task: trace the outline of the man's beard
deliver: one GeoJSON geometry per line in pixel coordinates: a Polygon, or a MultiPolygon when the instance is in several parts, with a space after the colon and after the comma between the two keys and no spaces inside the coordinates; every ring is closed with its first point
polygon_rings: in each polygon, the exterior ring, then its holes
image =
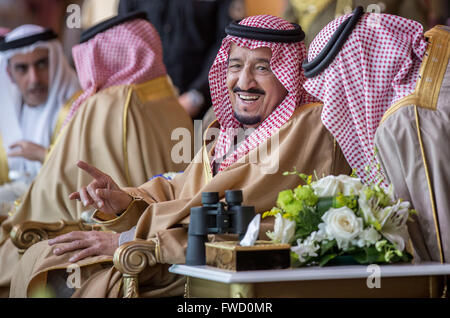
{"type": "MultiPolygon", "coordinates": [[[[243,125],[250,126],[257,124],[259,124],[262,120],[261,121],[261,116],[258,115],[254,116],[239,114],[235,111],[234,112],[234,116],[237,121],[243,125]]],[[[248,93],[253,94],[265,95],[265,91],[261,89],[255,88],[251,88],[247,90],[244,90],[237,86],[232,89],[233,94],[234,93],[244,92],[248,93]]]]}
{"type": "Polygon", "coordinates": [[[258,115],[254,116],[244,115],[238,114],[235,110],[234,115],[235,119],[240,123],[243,125],[250,126],[257,124],[261,122],[261,116],[258,115]]]}

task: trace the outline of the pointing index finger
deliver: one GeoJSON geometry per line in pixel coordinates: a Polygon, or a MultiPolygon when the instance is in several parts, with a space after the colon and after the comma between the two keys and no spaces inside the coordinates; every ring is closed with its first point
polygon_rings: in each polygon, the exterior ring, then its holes
{"type": "Polygon", "coordinates": [[[101,171],[95,167],[90,165],[87,163],[81,160],[77,162],[77,166],[88,173],[94,178],[97,179],[105,177],[106,175],[101,171]]]}

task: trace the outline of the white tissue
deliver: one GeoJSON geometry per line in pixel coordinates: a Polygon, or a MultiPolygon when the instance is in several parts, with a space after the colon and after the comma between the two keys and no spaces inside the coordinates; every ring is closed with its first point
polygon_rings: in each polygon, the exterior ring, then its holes
{"type": "Polygon", "coordinates": [[[95,209],[91,209],[89,210],[83,211],[81,215],[81,218],[85,223],[92,224],[96,223],[92,218],[93,215],[96,210],[95,209]]]}
{"type": "Polygon", "coordinates": [[[246,233],[244,237],[240,242],[241,247],[242,246],[253,246],[258,237],[259,233],[260,225],[260,214],[257,214],[252,220],[249,224],[246,233]]]}

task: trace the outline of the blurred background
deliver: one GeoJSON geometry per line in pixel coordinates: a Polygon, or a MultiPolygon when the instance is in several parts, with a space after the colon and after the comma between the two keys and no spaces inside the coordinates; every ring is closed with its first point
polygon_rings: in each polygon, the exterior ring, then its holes
{"type": "Polygon", "coordinates": [[[333,0],[0,0],[0,35],[23,24],[36,24],[53,29],[58,35],[63,45],[65,54],[72,65],[71,48],[78,43],[81,33],[86,29],[102,21],[118,14],[142,9],[147,12],[149,19],[159,32],[163,43],[164,57],[168,72],[180,94],[180,102],[193,118],[201,118],[210,104],[209,90],[207,76],[209,69],[220,46],[221,40],[225,35],[224,28],[231,20],[239,20],[247,16],[263,14],[275,15],[300,24],[306,33],[305,44],[308,46],[318,32],[329,22],[339,16],[351,12],[357,5],[362,5],[367,12],[377,12],[394,14],[418,21],[423,25],[425,31],[437,24],[450,25],[450,0],[387,0],[383,1],[333,0]]]}
{"type": "MultiPolygon", "coordinates": [[[[400,15],[420,22],[426,30],[437,24],[443,24],[450,25],[450,0],[406,0],[368,1],[346,0],[342,1],[318,0],[234,0],[229,7],[229,14],[231,18],[237,20],[251,15],[268,14],[279,16],[300,24],[307,32],[307,43],[311,41],[315,34],[329,22],[337,16],[349,12],[358,4],[376,13],[378,7],[381,12],[400,15]]],[[[12,29],[23,24],[36,24],[51,28],[57,33],[64,44],[67,57],[71,59],[71,47],[78,42],[81,32],[87,28],[118,13],[120,0],[0,0],[0,27],[12,29]],[[68,28],[66,21],[72,12],[67,12],[68,6],[75,3],[81,10],[81,28],[68,28]]],[[[199,0],[195,2],[224,2],[221,0],[199,0]]],[[[161,0],[166,2],[178,2],[187,0],[161,0]]],[[[162,2],[159,0],[147,0],[144,2],[162,2]]],[[[143,1],[124,1],[138,3],[143,1]]]]}

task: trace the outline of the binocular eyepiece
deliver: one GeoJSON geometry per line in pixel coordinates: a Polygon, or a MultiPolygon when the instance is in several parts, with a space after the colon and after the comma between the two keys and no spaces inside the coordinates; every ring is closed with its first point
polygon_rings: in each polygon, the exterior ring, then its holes
{"type": "Polygon", "coordinates": [[[247,230],[248,225],[255,215],[255,210],[253,206],[242,206],[243,196],[241,190],[225,190],[225,203],[219,201],[219,192],[202,192],[202,206],[194,207],[191,208],[190,220],[188,234],[188,243],[186,255],[186,265],[205,265],[206,261],[205,248],[204,244],[207,240],[207,234],[215,234],[234,233],[238,234],[241,241],[247,230]]]}

